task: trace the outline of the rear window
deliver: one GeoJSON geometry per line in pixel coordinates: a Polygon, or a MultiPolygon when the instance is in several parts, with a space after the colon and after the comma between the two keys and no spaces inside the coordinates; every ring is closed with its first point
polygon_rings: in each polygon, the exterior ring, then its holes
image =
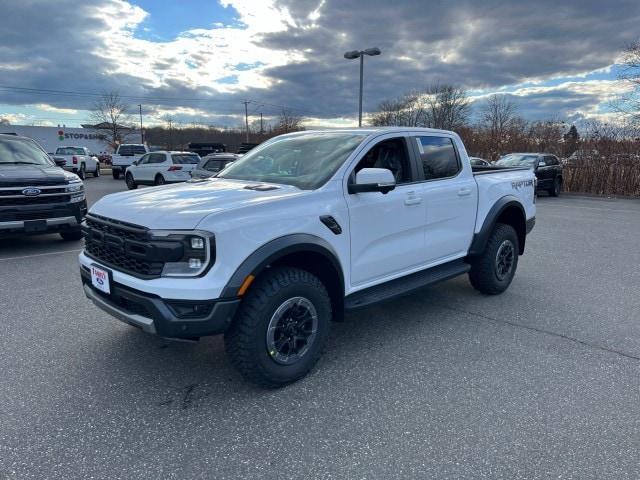
{"type": "Polygon", "coordinates": [[[85,151],[81,148],[71,147],[61,147],[56,149],[56,154],[61,155],[84,155],[85,151]]]}
{"type": "Polygon", "coordinates": [[[140,155],[147,153],[143,145],[121,145],[118,150],[119,155],[127,156],[140,155]]]}
{"type": "Polygon", "coordinates": [[[200,160],[200,156],[193,154],[173,154],[172,159],[174,164],[198,164],[200,160]]]}
{"type": "Polygon", "coordinates": [[[460,171],[460,164],[452,140],[447,137],[425,136],[417,138],[417,142],[420,153],[421,162],[423,167],[424,175],[426,180],[430,180],[455,176],[460,171]]]}

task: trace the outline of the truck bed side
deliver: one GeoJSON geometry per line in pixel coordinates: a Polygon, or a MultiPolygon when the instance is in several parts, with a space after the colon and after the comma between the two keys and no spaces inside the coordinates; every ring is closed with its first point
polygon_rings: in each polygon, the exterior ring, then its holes
{"type": "Polygon", "coordinates": [[[480,231],[491,208],[503,197],[509,197],[521,204],[525,212],[527,221],[535,216],[535,175],[530,169],[521,168],[474,167],[474,178],[478,186],[478,206],[476,218],[475,233],[480,231]]]}

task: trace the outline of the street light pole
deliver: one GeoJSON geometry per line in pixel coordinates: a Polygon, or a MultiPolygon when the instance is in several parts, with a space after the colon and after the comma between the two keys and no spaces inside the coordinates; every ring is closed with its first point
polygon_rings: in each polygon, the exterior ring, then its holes
{"type": "Polygon", "coordinates": [[[362,125],[362,114],[363,92],[363,80],[364,58],[365,55],[372,56],[376,56],[381,54],[381,50],[378,48],[370,48],[365,50],[360,51],[356,50],[347,52],[344,54],[344,58],[349,59],[354,59],[359,58],[360,60],[359,99],[359,105],[358,126],[361,127],[362,125]]]}
{"type": "Polygon", "coordinates": [[[143,123],[142,121],[142,105],[140,104],[139,103],[140,122],[140,127],[141,143],[145,144],[144,143],[143,123]]]}

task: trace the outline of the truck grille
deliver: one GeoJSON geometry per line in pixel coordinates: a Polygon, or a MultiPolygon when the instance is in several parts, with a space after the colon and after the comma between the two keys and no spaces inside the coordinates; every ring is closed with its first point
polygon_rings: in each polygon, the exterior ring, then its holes
{"type": "Polygon", "coordinates": [[[148,229],[140,226],[125,223],[95,215],[87,215],[83,229],[85,240],[85,253],[103,264],[132,275],[144,278],[155,278],[159,277],[164,266],[164,262],[145,258],[146,247],[149,243],[148,229]]]}
{"type": "Polygon", "coordinates": [[[16,197],[12,196],[11,198],[0,194],[0,207],[20,206],[31,205],[45,205],[59,203],[65,203],[69,202],[70,194],[60,195],[51,195],[28,197],[30,196],[16,197]]]}

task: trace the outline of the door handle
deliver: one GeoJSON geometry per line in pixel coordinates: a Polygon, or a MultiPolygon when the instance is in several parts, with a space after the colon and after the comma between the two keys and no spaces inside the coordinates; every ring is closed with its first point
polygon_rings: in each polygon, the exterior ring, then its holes
{"type": "Polygon", "coordinates": [[[404,203],[404,204],[409,206],[414,205],[420,204],[422,201],[422,197],[417,196],[416,197],[415,192],[409,192],[405,198],[404,203]]]}
{"type": "Polygon", "coordinates": [[[460,196],[467,196],[471,194],[471,189],[467,188],[463,188],[459,190],[458,189],[457,195],[460,196]]]}

